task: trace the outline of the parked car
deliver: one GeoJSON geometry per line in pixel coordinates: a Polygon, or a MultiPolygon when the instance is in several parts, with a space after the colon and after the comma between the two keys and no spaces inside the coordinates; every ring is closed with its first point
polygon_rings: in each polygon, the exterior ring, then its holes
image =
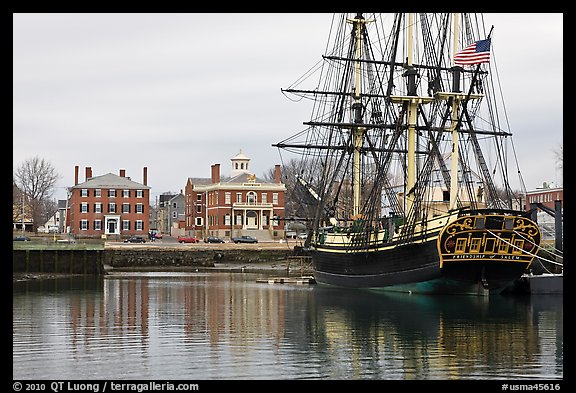
{"type": "Polygon", "coordinates": [[[125,243],[145,243],[146,241],[144,237],[140,236],[134,236],[134,235],[129,238],[124,240],[125,243]]]}
{"type": "Polygon", "coordinates": [[[204,242],[209,243],[223,243],[226,242],[222,239],[218,237],[208,236],[204,241],[204,242]]]}
{"type": "Polygon", "coordinates": [[[17,236],[13,238],[13,241],[31,241],[31,239],[29,237],[25,236],[17,236]]]}
{"type": "Polygon", "coordinates": [[[200,240],[198,238],[187,236],[179,236],[178,238],[178,242],[181,243],[198,243],[200,240]]]}
{"type": "Polygon", "coordinates": [[[233,237],[231,240],[235,243],[258,243],[258,240],[254,237],[246,235],[242,235],[244,236],[237,237],[233,237]]]}

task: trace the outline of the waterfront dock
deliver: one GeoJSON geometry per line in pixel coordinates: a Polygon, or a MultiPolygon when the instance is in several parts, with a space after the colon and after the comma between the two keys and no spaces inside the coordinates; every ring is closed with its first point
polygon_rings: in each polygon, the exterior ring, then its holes
{"type": "Polygon", "coordinates": [[[315,284],[316,282],[313,276],[301,277],[279,277],[263,278],[255,280],[257,283],[280,284],[315,284]]]}

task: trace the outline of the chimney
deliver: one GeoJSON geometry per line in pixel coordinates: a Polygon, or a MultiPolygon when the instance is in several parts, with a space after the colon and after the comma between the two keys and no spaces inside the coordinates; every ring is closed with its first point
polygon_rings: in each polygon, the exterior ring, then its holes
{"type": "Polygon", "coordinates": [[[281,172],[280,167],[281,167],[278,163],[275,167],[274,178],[276,183],[281,183],[281,172]]]}
{"type": "Polygon", "coordinates": [[[76,165],[75,168],[75,172],[74,183],[75,187],[78,183],[79,168],[80,167],[76,165]]]}
{"type": "Polygon", "coordinates": [[[125,177],[125,169],[120,169],[119,174],[120,177],[125,177]]]}
{"type": "Polygon", "coordinates": [[[92,179],[92,168],[90,167],[86,167],[85,170],[86,181],[90,179],[91,177],[92,179]]]}
{"type": "Polygon", "coordinates": [[[143,183],[146,187],[147,185],[147,167],[143,167],[143,183]]]}
{"type": "Polygon", "coordinates": [[[212,179],[212,183],[219,183],[220,181],[220,164],[215,164],[210,168],[212,168],[212,172],[211,175],[212,179]]]}

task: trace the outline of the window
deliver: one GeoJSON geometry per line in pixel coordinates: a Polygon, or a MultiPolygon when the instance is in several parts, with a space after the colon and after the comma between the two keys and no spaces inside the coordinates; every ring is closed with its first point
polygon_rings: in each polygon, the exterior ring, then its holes
{"type": "Polygon", "coordinates": [[[485,227],[485,217],[477,217],[475,220],[475,224],[474,228],[477,229],[484,229],[485,227]]]}
{"type": "Polygon", "coordinates": [[[177,203],[175,202],[173,202],[173,206],[172,206],[174,209],[177,208],[177,203]]]}
{"type": "Polygon", "coordinates": [[[202,201],[202,194],[198,193],[197,196],[197,201],[200,202],[202,201]]]}
{"type": "Polygon", "coordinates": [[[82,219],[84,220],[80,220],[80,229],[83,230],[88,230],[88,220],[82,219]]]}
{"type": "Polygon", "coordinates": [[[136,197],[139,198],[143,198],[143,190],[136,190],[136,197]]]}
{"type": "Polygon", "coordinates": [[[236,214],[236,218],[235,225],[243,225],[243,220],[242,215],[238,214],[237,216],[236,214]]]}
{"type": "Polygon", "coordinates": [[[256,202],[256,196],[254,192],[249,192],[247,195],[247,203],[250,204],[255,204],[256,202]]]}
{"type": "Polygon", "coordinates": [[[94,206],[94,212],[97,213],[102,213],[102,203],[95,203],[94,206]]]}
{"type": "Polygon", "coordinates": [[[111,213],[115,213],[116,211],[116,204],[114,203],[108,203],[108,212],[111,213]]]}
{"type": "Polygon", "coordinates": [[[194,225],[198,226],[202,226],[203,224],[203,222],[202,217],[197,217],[195,221],[196,221],[196,224],[194,225]]]}
{"type": "Polygon", "coordinates": [[[268,216],[264,215],[262,217],[262,225],[264,226],[268,225],[268,216]]]}
{"type": "Polygon", "coordinates": [[[500,239],[500,243],[498,248],[498,252],[501,253],[507,253],[508,251],[508,240],[504,239],[500,239]]]}
{"type": "Polygon", "coordinates": [[[493,253],[496,239],[494,238],[487,238],[485,242],[484,251],[488,253],[493,253]]]}
{"type": "Polygon", "coordinates": [[[88,203],[83,203],[85,202],[81,203],[81,210],[80,208],[81,213],[88,213],[88,203]]]}
{"type": "Polygon", "coordinates": [[[225,195],[225,204],[229,205],[231,202],[231,194],[230,192],[226,192],[225,195]]]}
{"type": "Polygon", "coordinates": [[[143,213],[144,211],[144,205],[141,203],[137,203],[136,206],[136,213],[143,213]]]}
{"type": "Polygon", "coordinates": [[[177,211],[173,211],[172,214],[172,218],[176,219],[178,214],[177,211]]]}
{"type": "Polygon", "coordinates": [[[141,220],[137,220],[135,224],[135,229],[138,230],[143,230],[143,221],[141,220]]]}
{"type": "Polygon", "coordinates": [[[230,224],[230,218],[231,218],[229,214],[226,214],[224,217],[224,225],[225,225],[229,226],[230,224]]]}
{"type": "Polygon", "coordinates": [[[94,194],[95,197],[101,197],[101,189],[95,189],[94,194]]]}
{"type": "Polygon", "coordinates": [[[237,203],[241,203],[242,201],[242,195],[241,193],[237,193],[236,196],[236,201],[237,203]]]}
{"type": "Polygon", "coordinates": [[[89,196],[88,189],[81,189],[81,197],[87,197],[89,196]]]}
{"type": "Polygon", "coordinates": [[[457,238],[456,244],[455,253],[464,253],[467,239],[465,238],[459,238],[458,240],[457,238]]]}
{"type": "Polygon", "coordinates": [[[125,188],[122,192],[122,197],[127,198],[131,197],[130,196],[130,190],[126,189],[125,188]]]}
{"type": "Polygon", "coordinates": [[[108,196],[111,197],[116,197],[116,190],[114,189],[109,189],[108,192],[108,196]]]}
{"type": "Polygon", "coordinates": [[[261,199],[262,203],[267,203],[267,193],[262,193],[261,195],[261,199]]]}
{"type": "Polygon", "coordinates": [[[122,213],[130,213],[130,204],[128,203],[123,203],[122,206],[122,213]]]}
{"type": "Polygon", "coordinates": [[[273,193],[272,198],[273,199],[272,203],[274,204],[278,204],[278,193],[273,193]]]}
{"type": "Polygon", "coordinates": [[[514,242],[514,246],[515,246],[512,251],[513,254],[521,254],[524,244],[524,240],[520,239],[515,239],[514,242]]]}
{"type": "Polygon", "coordinates": [[[196,212],[198,213],[202,213],[202,205],[196,205],[196,212]]]}
{"type": "Polygon", "coordinates": [[[102,221],[100,220],[95,220],[94,223],[94,230],[99,230],[103,229],[101,227],[102,221]]]}
{"type": "Polygon", "coordinates": [[[482,238],[472,238],[470,242],[470,252],[474,252],[477,253],[480,251],[481,239],[482,238]]]}
{"type": "Polygon", "coordinates": [[[128,220],[123,220],[122,223],[122,229],[126,231],[130,230],[130,221],[128,220]]]}

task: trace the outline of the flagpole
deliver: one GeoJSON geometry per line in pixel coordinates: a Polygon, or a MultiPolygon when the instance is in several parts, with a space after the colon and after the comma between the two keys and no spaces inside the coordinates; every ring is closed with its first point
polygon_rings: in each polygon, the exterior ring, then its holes
{"type": "MultiPolygon", "coordinates": [[[[459,145],[459,140],[458,127],[459,123],[458,118],[459,118],[458,113],[459,101],[455,96],[452,102],[452,120],[451,125],[452,129],[451,136],[452,144],[451,157],[450,186],[449,210],[455,209],[456,205],[458,193],[458,161],[459,153],[458,149],[459,145]]],[[[458,13],[454,13],[453,19],[453,46],[454,54],[453,59],[455,68],[455,58],[458,48],[458,13]]],[[[457,73],[456,69],[454,72],[457,73]]]]}

